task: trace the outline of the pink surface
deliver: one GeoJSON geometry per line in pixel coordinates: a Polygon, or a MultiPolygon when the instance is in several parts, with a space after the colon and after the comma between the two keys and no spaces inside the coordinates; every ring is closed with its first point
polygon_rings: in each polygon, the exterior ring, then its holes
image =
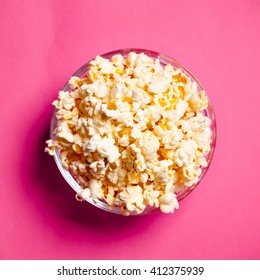
{"type": "Polygon", "coordinates": [[[260,2],[256,0],[224,1],[146,1],[142,0],[122,1],[59,1],[55,0],[27,1],[4,1],[0,8],[1,60],[1,90],[0,111],[1,117],[0,238],[0,259],[260,259],[260,219],[259,138],[260,134],[259,115],[260,2]],[[51,157],[44,153],[44,143],[47,138],[52,109],[51,103],[70,75],[87,61],[98,54],[124,47],[147,48],[167,54],[179,60],[199,78],[211,97],[216,113],[218,129],[217,147],[210,169],[197,189],[180,203],[180,209],[172,215],[156,214],[138,217],[123,217],[103,212],[86,203],[76,202],[73,191],[64,181],[51,157]]]}

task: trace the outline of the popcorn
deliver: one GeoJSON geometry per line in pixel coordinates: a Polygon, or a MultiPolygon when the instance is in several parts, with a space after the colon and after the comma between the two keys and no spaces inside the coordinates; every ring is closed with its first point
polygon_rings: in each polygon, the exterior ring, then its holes
{"type": "Polygon", "coordinates": [[[64,109],[69,111],[70,110],[76,105],[75,103],[75,99],[71,97],[69,92],[60,91],[59,94],[59,99],[54,101],[53,104],[56,108],[60,109],[64,109]]]}
{"type": "Polygon", "coordinates": [[[111,163],[115,162],[120,156],[119,149],[118,147],[114,145],[115,141],[114,139],[106,137],[104,137],[104,138],[100,140],[97,146],[97,151],[102,157],[107,158],[108,162],[111,163]]]}
{"type": "Polygon", "coordinates": [[[108,60],[103,58],[99,56],[98,55],[92,63],[94,65],[98,67],[103,74],[109,74],[113,73],[114,67],[113,63],[108,60]]]}
{"type": "Polygon", "coordinates": [[[112,184],[117,184],[118,180],[117,170],[113,170],[109,172],[107,176],[109,180],[112,184]]]}
{"type": "Polygon", "coordinates": [[[142,173],[140,177],[140,182],[144,184],[146,183],[149,177],[147,173],[142,173]]]}
{"type": "Polygon", "coordinates": [[[158,199],[160,195],[160,192],[157,190],[152,189],[148,187],[147,190],[146,188],[143,194],[144,200],[148,202],[147,203],[149,206],[158,208],[160,204],[159,203],[159,199],[158,199]]]}
{"type": "Polygon", "coordinates": [[[164,143],[164,148],[167,149],[174,149],[180,142],[183,138],[184,136],[181,130],[179,129],[174,125],[171,130],[166,132],[163,137],[162,140],[163,145],[164,143]]]}
{"type": "Polygon", "coordinates": [[[46,141],[47,147],[45,148],[45,152],[49,153],[52,157],[54,154],[54,143],[52,139],[46,141]]]}
{"type": "Polygon", "coordinates": [[[94,95],[99,98],[103,98],[103,97],[107,96],[108,92],[108,87],[103,83],[96,81],[91,84],[83,84],[81,87],[82,90],[86,90],[89,93],[94,95]]]}
{"type": "Polygon", "coordinates": [[[160,146],[160,144],[158,138],[150,131],[145,131],[139,139],[138,143],[141,148],[142,148],[142,152],[144,155],[145,156],[149,158],[149,157],[153,157],[156,153],[160,146]]]}
{"type": "Polygon", "coordinates": [[[112,60],[112,63],[116,66],[120,66],[124,64],[124,59],[122,55],[114,55],[111,60],[112,60]]]}
{"type": "Polygon", "coordinates": [[[159,200],[160,206],[160,210],[164,213],[173,213],[174,211],[174,209],[178,209],[179,207],[178,201],[176,197],[176,194],[168,192],[161,196],[160,196],[159,200]]]}
{"type": "Polygon", "coordinates": [[[74,143],[74,135],[72,131],[69,126],[69,122],[64,120],[65,121],[61,121],[59,125],[55,131],[57,138],[59,138],[61,142],[62,141],[73,143],[74,143]]]}
{"type": "Polygon", "coordinates": [[[123,147],[127,147],[129,144],[129,138],[125,133],[118,141],[119,145],[123,147]]]}
{"type": "Polygon", "coordinates": [[[188,180],[189,181],[194,179],[197,175],[196,171],[193,165],[188,165],[190,166],[185,166],[183,169],[183,174],[184,178],[188,180]]]}
{"type": "Polygon", "coordinates": [[[189,165],[189,157],[182,148],[178,148],[174,153],[173,159],[175,163],[176,163],[178,167],[181,167],[189,165]]]}
{"type": "Polygon", "coordinates": [[[107,105],[106,104],[102,104],[101,106],[101,110],[100,111],[104,113],[107,117],[109,117],[113,119],[115,119],[119,118],[120,114],[121,115],[120,111],[116,110],[111,110],[107,109],[107,105]]]}
{"type": "Polygon", "coordinates": [[[123,112],[123,114],[122,112],[116,120],[117,120],[117,121],[122,123],[127,127],[133,126],[134,124],[133,120],[133,116],[131,112],[123,112]]]}
{"type": "Polygon", "coordinates": [[[94,179],[91,179],[89,182],[89,188],[91,196],[94,199],[99,199],[103,198],[104,194],[102,190],[102,182],[98,181],[94,179]]]}
{"type": "Polygon", "coordinates": [[[111,186],[109,187],[108,188],[108,192],[106,198],[104,198],[107,204],[112,207],[114,205],[115,201],[115,191],[113,187],[111,186]]]}
{"type": "Polygon", "coordinates": [[[87,149],[91,152],[95,152],[97,149],[97,147],[101,141],[101,138],[99,134],[96,134],[92,136],[88,141],[86,145],[86,149],[87,149]]]}
{"type": "Polygon", "coordinates": [[[201,111],[207,108],[208,104],[208,99],[207,99],[205,91],[202,91],[198,93],[195,93],[191,96],[189,101],[192,108],[196,110],[197,111],[201,111]]]}
{"type": "Polygon", "coordinates": [[[53,156],[58,150],[63,167],[70,171],[82,188],[76,198],[81,201],[86,199],[99,200],[107,203],[109,207],[120,207],[126,215],[133,213],[141,213],[148,207],[158,208],[164,213],[172,213],[179,208],[177,193],[197,183],[203,170],[208,164],[206,157],[210,151],[212,134],[210,119],[202,112],[208,107],[208,100],[205,91],[199,91],[197,83],[179,69],[175,69],[170,64],[163,66],[158,58],[154,60],[143,53],[130,52],[126,58],[119,54],[113,56],[110,60],[99,56],[89,63],[88,71],[84,77],[71,77],[69,81],[70,91],[59,91],[58,99],[53,102],[56,109],[57,126],[54,131],[54,139],[46,141],[47,146],[44,150],[53,156]]]}
{"type": "Polygon", "coordinates": [[[115,203],[117,203],[121,204],[122,201],[125,204],[128,211],[135,211],[138,213],[142,213],[145,208],[144,202],[143,191],[141,187],[139,186],[131,186],[133,187],[128,186],[121,192],[120,192],[116,199],[115,203]]]}
{"type": "Polygon", "coordinates": [[[103,160],[99,160],[99,161],[92,162],[89,167],[90,167],[93,172],[99,175],[105,175],[106,171],[106,169],[107,169],[103,160]]]}
{"type": "Polygon", "coordinates": [[[130,134],[131,137],[135,139],[138,139],[142,134],[141,130],[136,126],[134,126],[131,131],[130,134]]]}
{"type": "Polygon", "coordinates": [[[68,82],[71,89],[75,89],[79,87],[81,79],[78,77],[72,76],[69,80],[69,82],[68,82]]]}
{"type": "Polygon", "coordinates": [[[128,56],[126,60],[128,62],[130,69],[134,67],[135,65],[136,60],[138,56],[139,55],[134,52],[130,52],[128,55],[128,56]]]}
{"type": "Polygon", "coordinates": [[[141,172],[145,170],[146,168],[145,159],[142,154],[138,153],[136,157],[136,159],[134,163],[134,170],[138,172],[141,172]]]}
{"type": "Polygon", "coordinates": [[[82,201],[89,198],[91,196],[91,192],[89,188],[86,188],[84,189],[76,195],[77,200],[82,201]]]}

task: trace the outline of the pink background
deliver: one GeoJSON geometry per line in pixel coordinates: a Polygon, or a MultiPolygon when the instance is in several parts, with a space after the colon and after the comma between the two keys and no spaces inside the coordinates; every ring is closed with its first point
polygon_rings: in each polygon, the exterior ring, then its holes
{"type": "Polygon", "coordinates": [[[260,82],[259,60],[260,56],[260,1],[255,0],[223,1],[168,1],[164,0],[100,1],[61,1],[56,0],[16,1],[1,1],[0,17],[1,51],[1,98],[0,102],[1,128],[0,162],[1,166],[0,221],[0,259],[260,259],[260,193],[259,146],[260,126],[259,122],[260,82]],[[180,203],[180,209],[172,215],[156,214],[138,217],[122,217],[104,212],[86,203],[79,203],[74,198],[74,192],[64,181],[51,157],[44,153],[44,143],[48,136],[49,123],[53,109],[51,103],[70,75],[87,61],[98,54],[124,47],[147,48],[167,54],[179,60],[199,78],[211,97],[217,117],[218,135],[216,151],[210,168],[203,181],[195,191],[180,203]]]}

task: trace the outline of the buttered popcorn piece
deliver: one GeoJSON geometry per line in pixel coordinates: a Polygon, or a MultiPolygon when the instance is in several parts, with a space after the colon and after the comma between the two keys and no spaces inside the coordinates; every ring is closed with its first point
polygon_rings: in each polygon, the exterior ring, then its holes
{"type": "Polygon", "coordinates": [[[203,114],[208,105],[207,94],[203,91],[199,91],[197,83],[179,69],[174,69],[172,65],[162,66],[159,59],[155,60],[143,53],[130,52],[126,57],[119,54],[113,56],[110,60],[99,56],[90,62],[85,77],[71,77],[69,81],[70,91],[59,91],[58,99],[53,102],[56,109],[57,126],[54,131],[55,139],[48,140],[46,150],[50,155],[54,155],[55,149],[59,151],[63,166],[70,171],[82,187],[82,191],[77,194],[77,200],[91,199],[104,201],[111,207],[120,207],[126,215],[133,213],[141,213],[148,207],[158,208],[164,213],[173,213],[179,206],[176,193],[198,182],[203,168],[207,167],[208,163],[206,157],[211,148],[211,141],[212,135],[210,119],[203,114]]]}

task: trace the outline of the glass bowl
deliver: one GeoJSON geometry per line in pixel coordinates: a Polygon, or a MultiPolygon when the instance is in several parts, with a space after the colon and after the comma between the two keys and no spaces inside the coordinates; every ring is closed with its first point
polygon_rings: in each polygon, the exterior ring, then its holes
{"type": "MultiPolygon", "coordinates": [[[[121,54],[124,58],[131,52],[139,53],[143,53],[155,59],[159,59],[162,66],[170,64],[175,68],[179,68],[188,76],[197,83],[198,91],[204,90],[206,92],[208,99],[208,108],[201,112],[206,116],[210,118],[211,122],[212,138],[211,149],[205,158],[207,159],[208,165],[205,169],[201,167],[202,172],[199,178],[198,182],[190,187],[186,187],[185,190],[180,191],[176,193],[178,201],[180,201],[190,194],[198,185],[201,181],[205,175],[210,165],[214,152],[216,141],[216,123],[215,116],[212,104],[209,97],[207,93],[201,84],[198,80],[189,70],[176,60],[166,55],[154,51],[143,49],[130,48],[126,49],[121,49],[109,52],[101,55],[103,58],[109,59],[116,54],[121,54]]],[[[58,149],[55,149],[54,154],[54,158],[59,170],[64,178],[67,182],[77,194],[82,191],[81,187],[70,172],[63,167],[58,149]]],[[[119,207],[109,207],[106,203],[102,201],[97,199],[87,198],[86,201],[95,206],[106,211],[113,213],[123,215],[127,214],[119,207]]],[[[57,124],[57,120],[55,114],[57,109],[55,109],[51,120],[50,132],[50,136],[54,141],[55,137],[54,130],[57,124]]],[[[90,60],[74,73],[73,75],[81,78],[86,74],[90,60]]],[[[140,214],[134,212],[126,215],[143,215],[160,211],[160,208],[150,207],[146,207],[144,211],[140,214]]],[[[71,91],[68,81],[63,88],[62,91],[71,91]]]]}

